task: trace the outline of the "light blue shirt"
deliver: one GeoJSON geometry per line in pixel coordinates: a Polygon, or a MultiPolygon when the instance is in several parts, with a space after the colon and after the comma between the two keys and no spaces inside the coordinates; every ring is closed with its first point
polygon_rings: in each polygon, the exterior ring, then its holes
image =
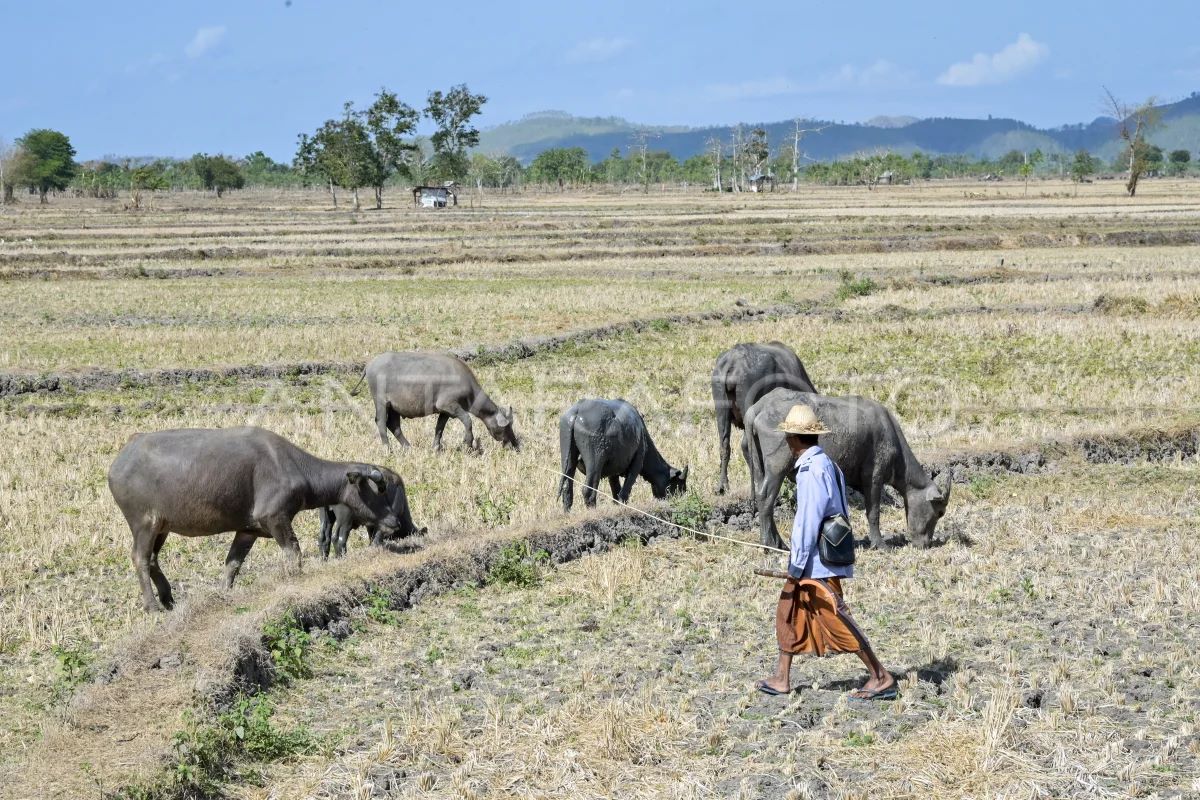
{"type": "Polygon", "coordinates": [[[841,513],[849,519],[848,508],[843,492],[840,470],[819,446],[811,446],[796,460],[796,514],[791,536],[790,547],[789,575],[799,578],[853,577],[853,565],[837,566],[823,564],[819,555],[817,540],[822,521],[829,516],[841,513]]]}

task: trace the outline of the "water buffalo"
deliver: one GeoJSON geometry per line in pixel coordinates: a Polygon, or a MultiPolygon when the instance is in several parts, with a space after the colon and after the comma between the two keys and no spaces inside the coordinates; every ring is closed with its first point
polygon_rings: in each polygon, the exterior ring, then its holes
{"type": "MultiPolygon", "coordinates": [[[[724,352],[717,358],[712,377],[712,387],[720,449],[720,475],[717,493],[724,494],[729,489],[728,472],[730,449],[731,426],[745,430],[744,419],[749,408],[761,397],[773,389],[782,387],[806,392],[817,392],[799,358],[793,350],[781,342],[773,341],[765,344],[741,343],[724,352]]],[[[743,434],[742,453],[747,460],[747,435],[743,434]]],[[[751,494],[755,492],[752,472],[751,494]]]]}
{"type": "Polygon", "coordinates": [[[573,503],[574,476],[577,466],[586,474],[586,481],[582,492],[585,504],[590,507],[596,505],[596,493],[601,478],[608,478],[612,496],[622,502],[627,502],[635,480],[639,475],[650,483],[654,498],[686,492],[688,465],[681,470],[672,467],[660,454],[649,435],[643,417],[635,407],[623,400],[583,399],[570,408],[560,418],[561,477],[559,484],[559,494],[565,511],[569,511],[573,503]]]}
{"type": "Polygon", "coordinates": [[[451,417],[457,418],[465,427],[464,443],[469,449],[477,449],[472,430],[471,416],[475,415],[483,422],[494,439],[513,449],[520,449],[513,427],[513,410],[499,408],[482,389],[472,370],[461,359],[446,353],[420,352],[387,352],[376,357],[367,365],[364,374],[374,401],[377,427],[383,444],[389,447],[388,432],[405,448],[410,445],[401,428],[401,420],[438,414],[434,442],[435,449],[441,449],[444,428],[451,417]]]}
{"type": "Polygon", "coordinates": [[[328,461],[309,454],[275,433],[252,426],[228,429],[177,429],[135,435],[120,451],[109,470],[108,485],[133,534],[132,559],[139,578],[144,606],[149,612],[173,607],[172,588],[159,566],[158,555],[169,533],[192,537],[237,532],[227,555],[223,584],[229,588],[257,537],[272,537],[286,553],[294,571],[300,569],[300,551],[291,520],[302,510],[341,504],[351,509],[356,520],[373,523],[387,535],[410,534],[412,525],[400,477],[389,470],[365,463],[328,461]]]}
{"type": "MultiPolygon", "coordinates": [[[[323,559],[328,557],[331,545],[337,558],[345,555],[349,533],[360,525],[364,525],[371,545],[381,546],[386,537],[381,529],[373,523],[360,520],[348,505],[338,505],[320,508],[320,530],[318,536],[318,546],[323,559]]],[[[401,531],[409,531],[409,534],[400,533],[401,537],[408,535],[422,535],[427,532],[427,528],[417,529],[412,522],[407,500],[403,500],[396,508],[402,523],[401,531]]],[[[398,491],[403,495],[405,491],[402,480],[395,488],[389,487],[389,492],[398,491]]]]}
{"type": "Polygon", "coordinates": [[[762,544],[778,546],[782,545],[774,521],[774,509],[784,478],[794,480],[794,461],[782,434],[776,427],[794,404],[809,405],[832,432],[819,437],[819,444],[843,471],[847,484],[864,495],[871,544],[878,549],[885,546],[879,528],[879,510],[884,485],[891,485],[904,499],[910,540],[919,547],[929,547],[936,524],[947,508],[950,491],[949,475],[930,478],[912,453],[896,417],[882,405],[863,397],[831,397],[776,388],[754,404],[745,418],[750,453],[749,460],[757,487],[756,500],[762,544]]]}

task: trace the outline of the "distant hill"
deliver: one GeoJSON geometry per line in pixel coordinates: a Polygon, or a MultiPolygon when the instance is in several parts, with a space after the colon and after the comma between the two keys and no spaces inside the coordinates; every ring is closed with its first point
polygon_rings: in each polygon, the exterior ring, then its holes
{"type": "MultiPolygon", "coordinates": [[[[1108,159],[1116,153],[1115,120],[1102,116],[1090,122],[1043,130],[1014,119],[917,118],[898,116],[874,117],[867,123],[846,124],[809,120],[803,124],[808,128],[826,126],[819,134],[807,134],[803,145],[809,158],[824,161],[879,150],[909,153],[918,150],[933,154],[959,153],[995,158],[1011,150],[1073,151],[1082,148],[1108,159]]],[[[595,162],[606,157],[615,147],[626,153],[635,135],[645,130],[654,134],[652,148],[667,151],[680,160],[702,153],[713,137],[729,141],[732,126],[713,126],[696,128],[640,125],[620,118],[578,117],[558,111],[541,112],[481,132],[481,152],[510,154],[527,163],[543,150],[553,147],[583,147],[595,162]]],[[[1200,92],[1160,108],[1164,124],[1151,134],[1151,141],[1167,150],[1184,148],[1200,154],[1200,92]]],[[[747,123],[744,128],[764,127],[773,147],[790,138],[794,123],[789,120],[766,123],[747,123]]]]}

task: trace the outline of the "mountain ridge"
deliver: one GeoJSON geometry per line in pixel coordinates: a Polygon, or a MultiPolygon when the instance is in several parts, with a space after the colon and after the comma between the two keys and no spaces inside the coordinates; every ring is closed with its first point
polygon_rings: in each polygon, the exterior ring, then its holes
{"type": "MultiPolygon", "coordinates": [[[[899,115],[880,115],[860,124],[817,120],[801,120],[804,128],[822,128],[821,132],[806,134],[802,145],[808,160],[825,161],[883,149],[907,154],[917,150],[930,154],[964,154],[994,158],[1014,149],[1072,152],[1083,148],[1103,158],[1112,158],[1119,147],[1116,132],[1117,120],[1102,115],[1088,122],[1043,129],[1011,118],[912,117],[899,115]]],[[[638,134],[653,133],[652,149],[668,151],[680,161],[704,152],[713,138],[728,142],[736,125],[685,126],[641,124],[619,117],[581,117],[562,111],[538,111],[481,132],[480,152],[513,155],[526,164],[542,151],[554,147],[582,147],[594,162],[607,157],[615,148],[626,154],[638,134]]],[[[1200,92],[1194,92],[1186,98],[1159,106],[1163,123],[1150,134],[1150,141],[1166,149],[1182,148],[1200,152],[1200,92]]],[[[792,139],[793,120],[742,124],[745,131],[763,127],[773,149],[792,139]]]]}

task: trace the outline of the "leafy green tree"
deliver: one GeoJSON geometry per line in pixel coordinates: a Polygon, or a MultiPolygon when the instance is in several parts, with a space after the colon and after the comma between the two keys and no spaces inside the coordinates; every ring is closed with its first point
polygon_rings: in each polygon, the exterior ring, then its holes
{"type": "Polygon", "coordinates": [[[218,198],[223,196],[225,192],[231,189],[240,189],[244,187],[245,180],[241,170],[237,163],[224,155],[211,156],[201,153],[193,156],[191,160],[192,167],[201,184],[204,189],[214,191],[218,198]]]}
{"type": "Polygon", "coordinates": [[[1028,195],[1028,188],[1029,178],[1035,173],[1037,166],[1044,160],[1044,155],[1040,149],[1036,149],[1033,153],[1027,153],[1023,154],[1024,160],[1019,168],[1019,172],[1024,181],[1024,194],[1028,195]]]}
{"type": "Polygon", "coordinates": [[[63,133],[49,129],[33,129],[15,142],[21,153],[15,161],[12,178],[5,178],[16,185],[27,186],[37,191],[42,204],[46,204],[49,191],[61,191],[67,188],[77,172],[77,166],[74,160],[75,151],[68,137],[63,133]]]}
{"type": "Polygon", "coordinates": [[[157,163],[149,163],[129,170],[129,180],[130,194],[134,209],[141,209],[142,196],[144,192],[153,192],[169,188],[161,165],[157,163]]]}
{"type": "Polygon", "coordinates": [[[590,167],[586,151],[581,146],[571,148],[550,148],[538,154],[529,167],[529,174],[533,181],[549,184],[557,184],[560,190],[568,183],[577,184],[586,182],[590,174],[590,167]]]}
{"type": "Polygon", "coordinates": [[[372,104],[361,116],[369,135],[372,152],[369,160],[377,166],[371,176],[375,192],[376,208],[382,209],[382,193],[385,182],[394,174],[412,178],[411,163],[421,153],[410,137],[415,130],[419,116],[416,110],[398,99],[397,95],[382,88],[372,104]]]}
{"type": "Polygon", "coordinates": [[[11,147],[0,138],[0,206],[13,201],[13,186],[10,180],[12,173],[12,167],[18,151],[15,147],[11,147]]]}
{"type": "Polygon", "coordinates": [[[288,164],[276,162],[261,151],[257,151],[243,158],[240,163],[247,184],[253,186],[281,186],[296,185],[297,177],[288,164]]]}
{"type": "Polygon", "coordinates": [[[339,120],[328,120],[310,137],[301,133],[294,165],[302,175],[316,177],[327,183],[336,209],[337,205],[336,186],[351,191],[354,201],[354,210],[358,211],[361,207],[358,191],[361,187],[372,185],[384,170],[377,158],[365,127],[353,112],[352,103],[346,103],[344,117],[339,120]]]}
{"type": "Polygon", "coordinates": [[[405,137],[414,131],[418,117],[416,111],[398,99],[395,94],[383,89],[369,108],[363,111],[355,111],[352,102],[344,103],[342,119],[329,119],[311,136],[301,133],[293,166],[306,180],[316,178],[327,184],[335,207],[337,203],[336,186],[352,191],[355,211],[361,208],[358,190],[364,187],[374,188],[376,208],[382,208],[384,186],[390,177],[397,174],[412,177],[420,153],[415,143],[405,137]]]}
{"type": "Polygon", "coordinates": [[[1186,149],[1178,149],[1170,152],[1168,157],[1169,161],[1169,171],[1172,176],[1181,176],[1186,174],[1191,158],[1191,153],[1186,149]]]}
{"type": "Polygon", "coordinates": [[[498,165],[501,173],[500,182],[500,186],[502,190],[518,187],[524,174],[524,169],[518,160],[509,154],[498,158],[498,165]]]}
{"type": "Polygon", "coordinates": [[[488,98],[484,95],[471,93],[465,84],[460,84],[444,92],[437,90],[428,93],[425,113],[438,128],[430,138],[434,151],[432,171],[441,180],[462,180],[467,176],[469,165],[467,150],[478,145],[480,132],[469,123],[477,115],[488,98]]]}
{"type": "Polygon", "coordinates": [[[1156,145],[1147,143],[1145,150],[1145,165],[1146,171],[1154,173],[1161,169],[1164,161],[1164,152],[1162,148],[1156,145]]]}
{"type": "Polygon", "coordinates": [[[473,153],[470,158],[470,165],[467,176],[475,183],[477,190],[484,187],[495,188],[500,186],[501,172],[499,161],[495,158],[482,153],[473,153]]]}
{"type": "Polygon", "coordinates": [[[1091,155],[1086,149],[1080,149],[1075,154],[1070,166],[1069,172],[1072,180],[1076,185],[1076,195],[1078,192],[1078,185],[1099,169],[1099,161],[1091,155]]]}

